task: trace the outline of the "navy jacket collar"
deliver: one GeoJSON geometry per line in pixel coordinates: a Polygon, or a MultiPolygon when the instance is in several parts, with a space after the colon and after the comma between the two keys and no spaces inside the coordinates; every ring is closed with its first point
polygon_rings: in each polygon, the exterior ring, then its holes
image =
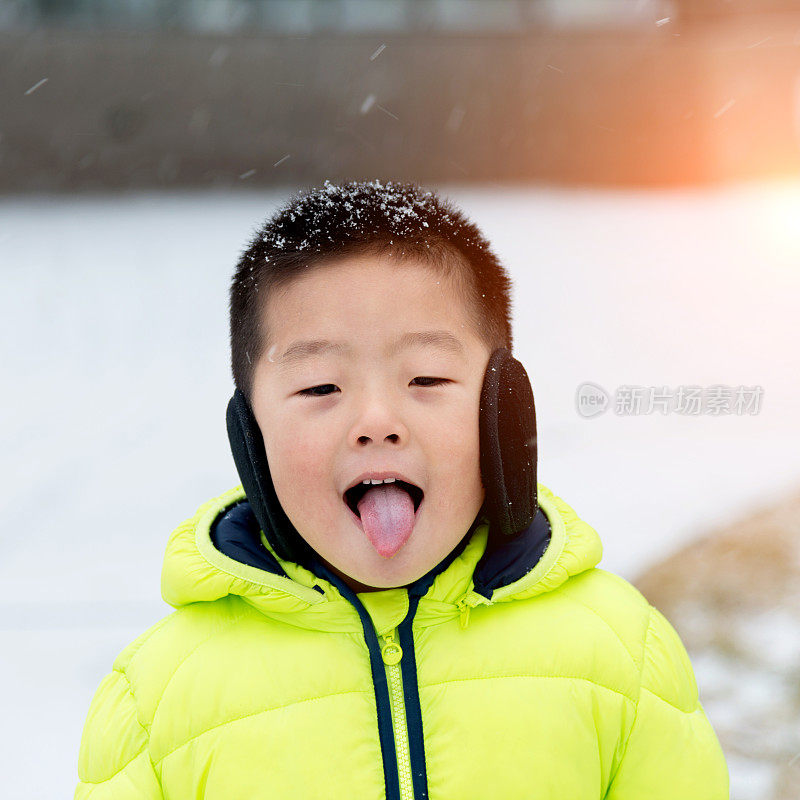
{"type": "MultiPolygon", "coordinates": [[[[546,516],[540,507],[531,525],[523,532],[486,552],[477,565],[473,578],[475,591],[490,599],[494,590],[512,583],[527,574],[539,561],[550,541],[550,526],[546,516]]],[[[232,506],[215,520],[211,528],[211,538],[215,547],[229,557],[242,563],[280,575],[284,574],[280,564],[261,541],[259,525],[249,503],[245,500],[232,506]]],[[[457,547],[444,559],[408,588],[411,594],[425,594],[438,573],[446,569],[463,550],[471,536],[475,522],[457,547]]],[[[329,578],[328,570],[315,558],[307,567],[319,577],[329,578]]]]}

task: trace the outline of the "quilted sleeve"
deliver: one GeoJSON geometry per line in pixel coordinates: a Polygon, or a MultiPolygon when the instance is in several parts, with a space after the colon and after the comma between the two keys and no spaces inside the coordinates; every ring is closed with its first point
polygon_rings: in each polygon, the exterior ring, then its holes
{"type": "Polygon", "coordinates": [[[160,784],[150,761],[148,732],[138,720],[136,703],[127,677],[122,671],[114,670],[102,680],[91,703],[83,731],[78,762],[79,781],[73,800],[164,800],[160,784]]]}
{"type": "Polygon", "coordinates": [[[699,701],[697,684],[688,655],[676,631],[659,611],[651,606],[643,656],[640,689],[635,717],[619,765],[604,800],[676,800],[729,800],[729,778],[727,765],[718,739],[699,701]]]}

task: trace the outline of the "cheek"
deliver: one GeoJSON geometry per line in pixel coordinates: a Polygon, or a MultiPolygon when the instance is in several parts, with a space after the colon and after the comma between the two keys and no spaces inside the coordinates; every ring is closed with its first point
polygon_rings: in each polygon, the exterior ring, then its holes
{"type": "MultiPolygon", "coordinates": [[[[332,469],[328,453],[318,439],[308,435],[297,435],[291,430],[285,429],[275,435],[267,449],[267,455],[275,487],[280,499],[290,506],[303,506],[314,493],[327,488],[331,481],[332,469]]],[[[319,499],[315,499],[314,504],[318,506],[319,499]]]]}
{"type": "Polygon", "coordinates": [[[444,423],[432,428],[428,440],[430,454],[450,476],[453,481],[462,482],[471,475],[475,475],[479,470],[479,456],[480,452],[478,411],[477,407],[460,409],[449,415],[444,423]]]}

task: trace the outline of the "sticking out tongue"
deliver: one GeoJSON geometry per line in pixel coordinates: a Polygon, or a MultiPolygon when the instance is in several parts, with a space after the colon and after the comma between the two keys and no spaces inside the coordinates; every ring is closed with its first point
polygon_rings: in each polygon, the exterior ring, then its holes
{"type": "Polygon", "coordinates": [[[410,536],[414,523],[414,503],[408,492],[392,483],[376,485],[368,489],[358,504],[358,508],[365,533],[379,555],[388,559],[395,555],[410,536]]]}

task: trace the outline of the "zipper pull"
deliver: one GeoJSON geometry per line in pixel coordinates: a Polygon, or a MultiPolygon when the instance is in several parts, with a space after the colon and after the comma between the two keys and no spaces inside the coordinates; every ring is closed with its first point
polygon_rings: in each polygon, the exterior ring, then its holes
{"type": "Polygon", "coordinates": [[[466,602],[465,598],[461,598],[458,602],[458,606],[460,610],[460,625],[461,629],[466,629],[468,625],[469,621],[470,607],[466,602]]]}
{"type": "Polygon", "coordinates": [[[397,664],[401,661],[403,654],[400,644],[394,640],[394,631],[391,631],[383,636],[385,643],[381,650],[381,653],[384,663],[391,666],[397,664]]]}
{"type": "Polygon", "coordinates": [[[472,590],[457,601],[457,606],[460,611],[460,627],[465,630],[468,627],[471,608],[481,604],[491,604],[491,601],[485,597],[473,591],[472,590]]]}

